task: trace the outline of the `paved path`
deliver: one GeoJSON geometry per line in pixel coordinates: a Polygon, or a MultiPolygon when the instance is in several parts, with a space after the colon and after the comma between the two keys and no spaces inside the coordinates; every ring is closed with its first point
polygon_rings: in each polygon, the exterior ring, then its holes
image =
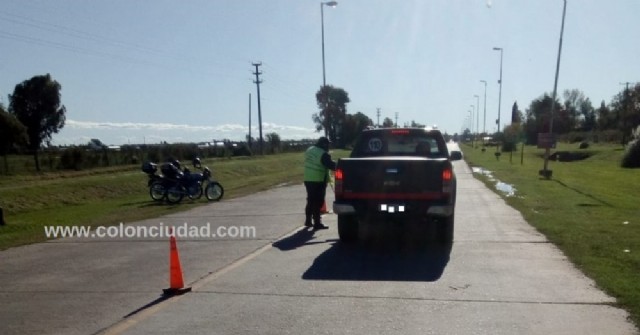
{"type": "Polygon", "coordinates": [[[257,237],[250,239],[197,240],[179,239],[178,244],[186,282],[193,287],[193,292],[165,300],[159,294],[168,284],[168,240],[116,240],[68,239],[11,249],[0,253],[0,334],[88,334],[101,332],[116,334],[248,334],[340,334],[633,334],[638,332],[627,320],[627,312],[611,306],[615,301],[595,288],[593,282],[577,271],[557,249],[526,223],[520,215],[474,178],[466,165],[461,161],[455,165],[458,178],[458,199],[455,242],[452,246],[400,247],[393,243],[380,245],[368,242],[347,246],[337,242],[336,216],[328,215],[323,219],[332,229],[316,232],[300,228],[305,194],[302,186],[283,187],[242,198],[216,203],[160,219],[131,223],[136,225],[179,224],[225,226],[256,226],[257,237]]]}

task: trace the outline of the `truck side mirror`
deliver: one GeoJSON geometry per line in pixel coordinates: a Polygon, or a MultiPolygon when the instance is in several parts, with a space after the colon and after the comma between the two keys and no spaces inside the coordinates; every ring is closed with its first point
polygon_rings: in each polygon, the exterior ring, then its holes
{"type": "Polygon", "coordinates": [[[451,151],[450,154],[450,160],[454,161],[458,160],[462,160],[463,158],[462,152],[457,150],[455,151],[451,151]]]}

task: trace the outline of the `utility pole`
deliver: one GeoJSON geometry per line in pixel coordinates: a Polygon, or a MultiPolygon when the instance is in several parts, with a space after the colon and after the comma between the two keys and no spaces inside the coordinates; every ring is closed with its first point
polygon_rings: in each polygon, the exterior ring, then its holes
{"type": "MultiPolygon", "coordinates": [[[[557,86],[559,74],[561,55],[563,39],[564,26],[565,22],[567,0],[564,0],[562,16],[562,20],[561,27],[558,50],[554,83],[554,87],[552,95],[552,103],[550,113],[549,129],[548,133],[550,137],[550,142],[553,142],[553,128],[557,91],[557,86]]],[[[548,169],[548,163],[550,154],[550,150],[551,144],[547,144],[545,149],[544,162],[543,170],[539,171],[542,176],[547,179],[551,179],[552,175],[552,171],[548,169]]]]}
{"type": "Polygon", "coordinates": [[[381,113],[381,109],[379,108],[377,108],[377,128],[380,128],[380,123],[379,121],[381,113]]]}
{"type": "Polygon", "coordinates": [[[498,113],[498,117],[496,121],[497,127],[497,132],[500,133],[501,105],[502,86],[503,78],[503,51],[504,51],[502,47],[494,47],[493,50],[498,51],[500,51],[500,71],[498,83],[499,83],[499,92],[498,113]]]}
{"type": "Polygon", "coordinates": [[[262,66],[261,62],[259,63],[252,63],[256,70],[253,74],[256,76],[256,80],[253,82],[256,84],[257,88],[258,115],[259,129],[259,141],[260,155],[264,155],[263,146],[264,140],[263,142],[262,125],[261,109],[260,92],[260,83],[262,83],[263,82],[259,79],[259,75],[263,74],[259,71],[259,66],[262,66]]]}
{"type": "Polygon", "coordinates": [[[252,147],[252,142],[251,127],[251,123],[252,119],[251,114],[251,93],[249,93],[249,119],[248,140],[248,145],[250,150],[252,147]]]}
{"type": "Polygon", "coordinates": [[[396,112],[395,115],[395,128],[398,128],[398,112],[396,112]]]}

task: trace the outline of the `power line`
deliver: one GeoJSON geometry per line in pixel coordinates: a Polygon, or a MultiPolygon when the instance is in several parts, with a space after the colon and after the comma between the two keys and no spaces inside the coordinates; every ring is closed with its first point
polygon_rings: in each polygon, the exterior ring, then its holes
{"type": "MultiPolygon", "coordinates": [[[[4,11],[0,11],[0,20],[24,27],[28,27],[49,33],[69,37],[75,40],[98,43],[102,46],[107,45],[123,49],[128,53],[139,52],[149,55],[153,55],[186,64],[181,66],[175,64],[170,66],[182,71],[188,71],[195,74],[208,76],[212,75],[230,77],[234,76],[205,68],[211,65],[211,59],[204,60],[191,57],[187,55],[174,54],[158,49],[134,43],[130,43],[98,34],[91,33],[58,24],[37,20],[17,14],[4,11]],[[193,68],[194,62],[202,66],[197,69],[193,68]]],[[[168,65],[150,61],[147,55],[142,59],[117,53],[100,51],[100,50],[59,42],[52,38],[44,39],[42,33],[35,37],[0,30],[0,38],[17,41],[33,45],[38,45],[84,55],[95,56],[110,60],[116,60],[120,62],[137,65],[149,65],[166,69],[168,65]]],[[[229,68],[228,64],[217,61],[224,68],[229,68]]],[[[246,60],[232,60],[232,61],[246,63],[246,60]]]]}

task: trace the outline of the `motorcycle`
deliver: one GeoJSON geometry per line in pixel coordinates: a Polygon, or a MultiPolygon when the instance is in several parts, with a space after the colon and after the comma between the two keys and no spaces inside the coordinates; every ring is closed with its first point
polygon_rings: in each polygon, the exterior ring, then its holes
{"type": "Polygon", "coordinates": [[[170,203],[174,204],[178,203],[183,199],[185,195],[192,199],[200,199],[203,193],[209,201],[218,201],[224,196],[224,190],[221,184],[212,178],[212,173],[208,167],[202,167],[199,157],[193,160],[193,167],[202,170],[202,173],[191,173],[189,169],[185,167],[182,171],[178,168],[179,164],[177,161],[170,163],[166,163],[161,166],[162,175],[157,175],[157,164],[149,162],[143,165],[143,171],[148,174],[149,178],[148,184],[151,198],[156,201],[161,201],[165,199],[170,203]]]}
{"type": "Polygon", "coordinates": [[[147,162],[142,165],[142,171],[147,174],[148,178],[147,186],[149,187],[150,197],[155,201],[163,201],[166,196],[166,190],[169,185],[168,181],[164,177],[163,175],[158,175],[157,173],[158,167],[156,163],[151,162],[147,162]]]}
{"type": "Polygon", "coordinates": [[[199,199],[204,192],[206,198],[210,201],[218,201],[224,196],[224,190],[221,184],[212,178],[212,173],[208,167],[203,168],[199,158],[195,158],[193,161],[193,166],[203,172],[201,173],[191,173],[189,169],[185,168],[183,171],[182,184],[186,191],[186,195],[191,199],[199,199]]]}

